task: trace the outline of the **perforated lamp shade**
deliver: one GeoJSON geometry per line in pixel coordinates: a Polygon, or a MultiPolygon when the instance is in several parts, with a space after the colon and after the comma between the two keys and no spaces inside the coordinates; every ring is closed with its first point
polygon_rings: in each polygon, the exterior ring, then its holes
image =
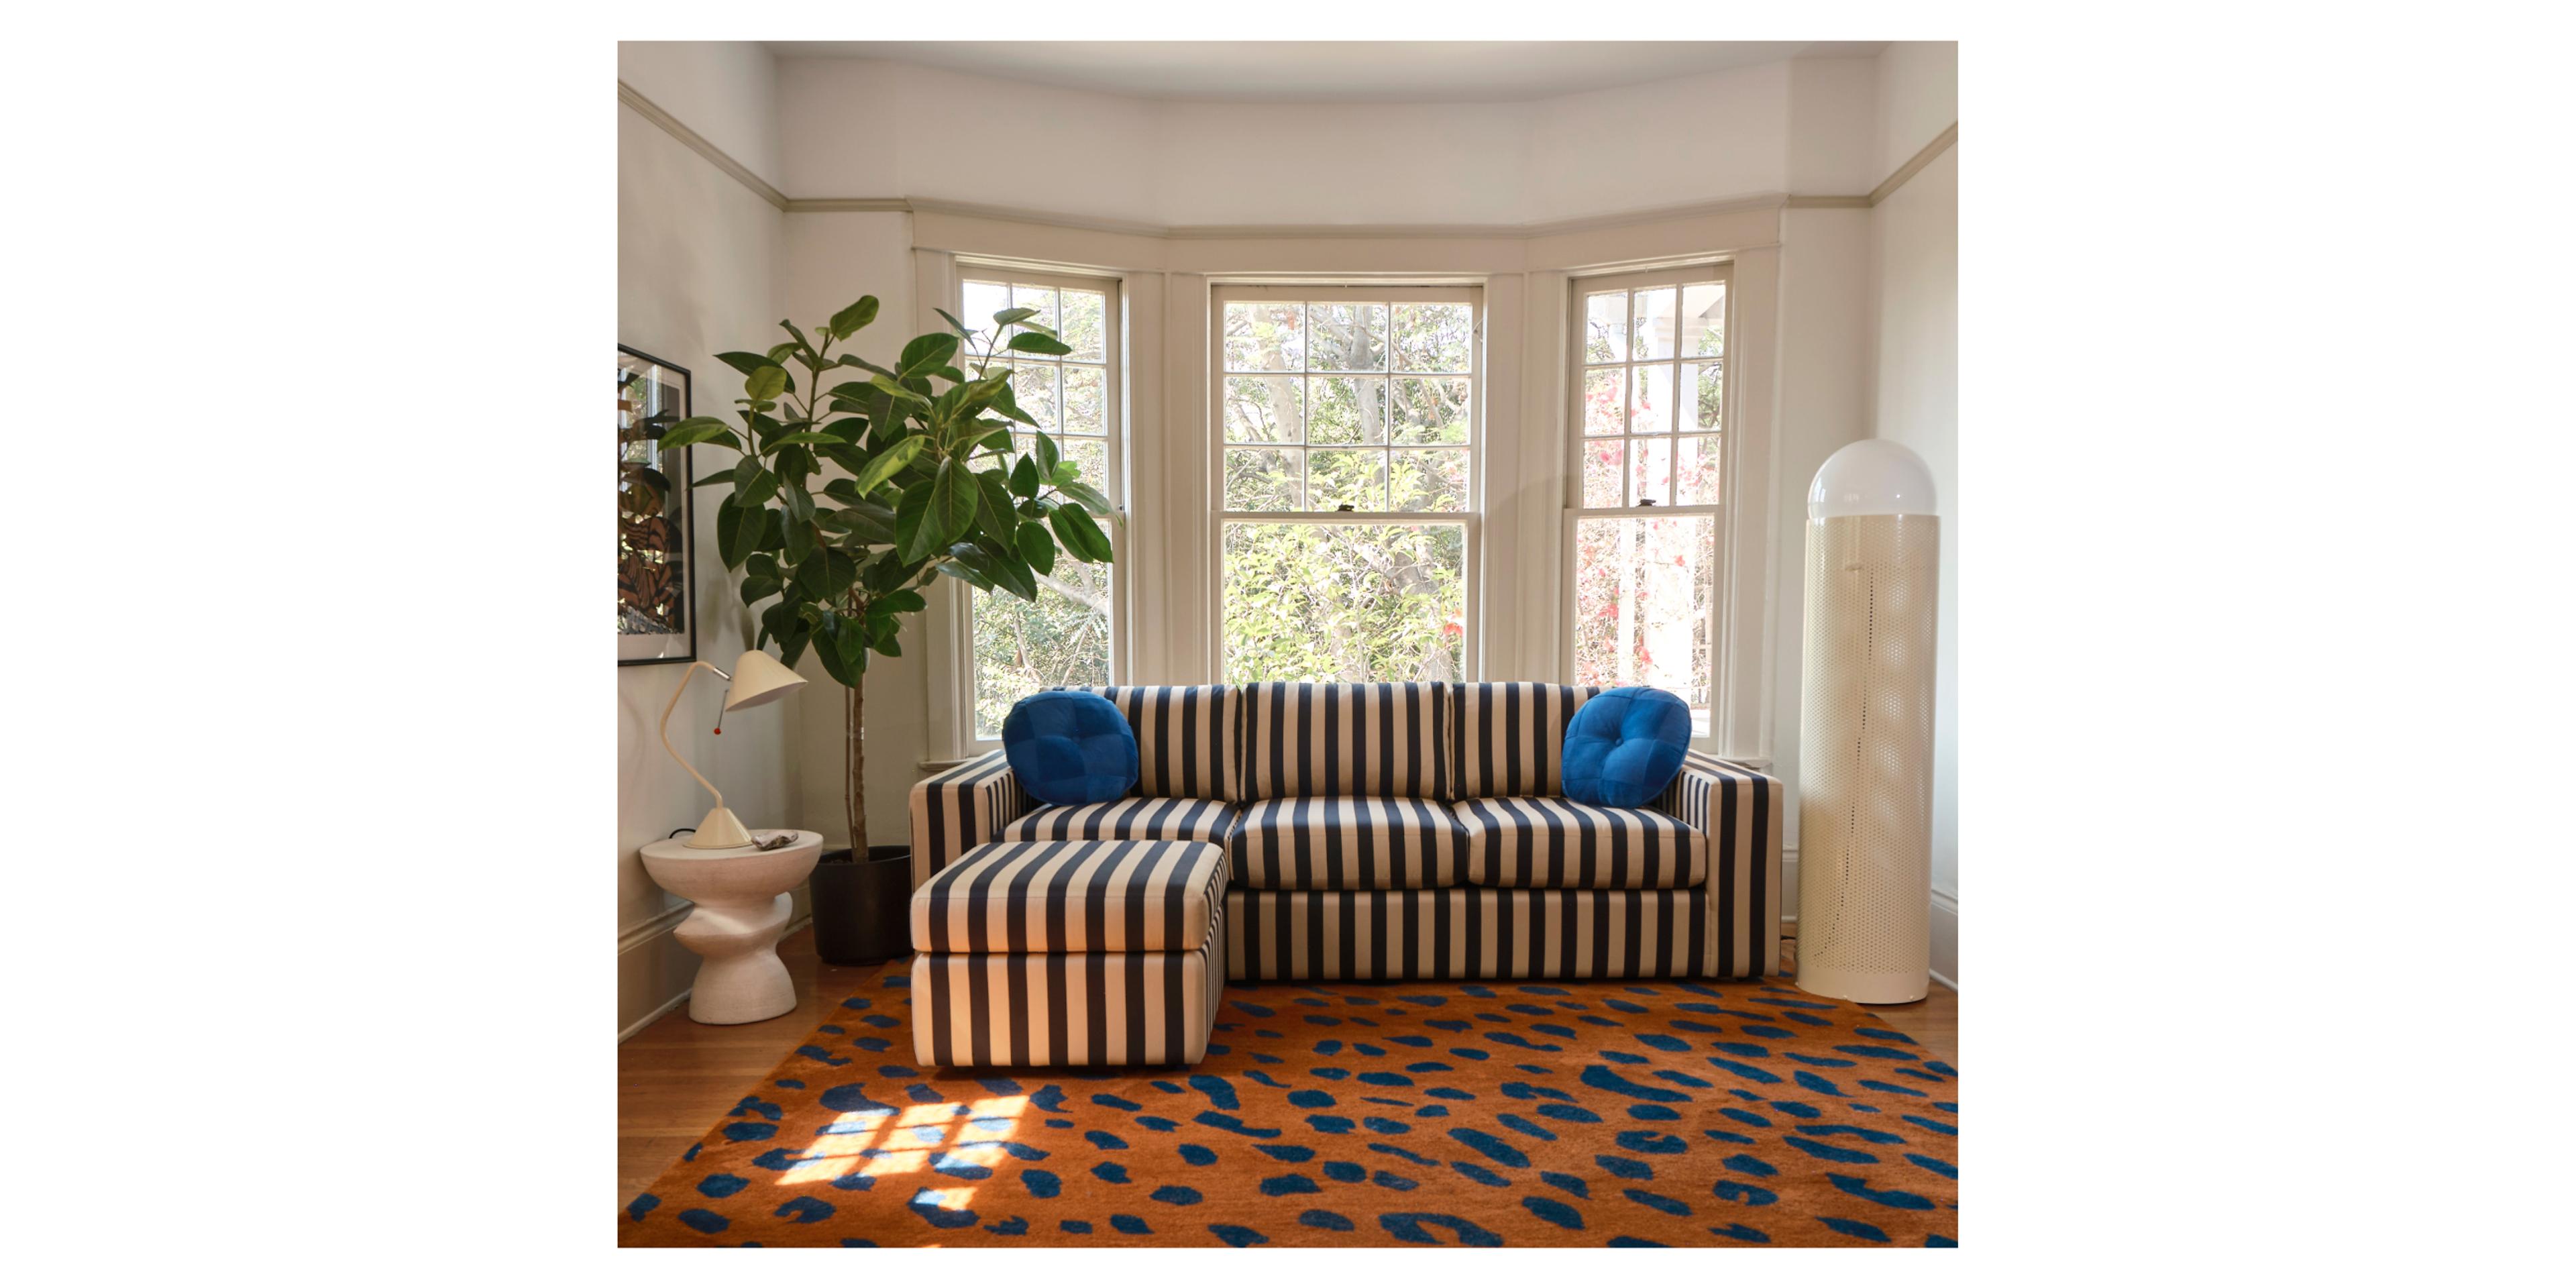
{"type": "Polygon", "coordinates": [[[731,681],[723,706],[727,713],[771,703],[801,688],[807,680],[764,652],[754,649],[741,654],[730,676],[705,661],[694,662],[667,704],[661,721],[661,737],[666,750],[715,798],[715,804],[684,845],[697,849],[728,849],[752,845],[753,837],[739,819],[724,805],[722,793],[700,773],[669,743],[668,723],[689,681],[701,666],[731,681]]]}
{"type": "Polygon", "coordinates": [[[1801,717],[1798,987],[1812,993],[1866,1003],[1892,1004],[1921,999],[1927,990],[1932,748],[1940,519],[1930,470],[1899,442],[1871,438],[1842,447],[1822,465],[1809,492],[1801,717]]]}

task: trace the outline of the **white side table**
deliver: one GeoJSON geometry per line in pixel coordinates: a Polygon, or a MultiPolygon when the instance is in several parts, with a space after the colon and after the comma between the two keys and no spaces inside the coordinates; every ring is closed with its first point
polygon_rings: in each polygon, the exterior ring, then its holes
{"type": "MultiPolygon", "coordinates": [[[[819,858],[822,837],[816,832],[798,831],[792,844],[769,852],[753,848],[691,849],[679,838],[648,844],[640,853],[648,873],[663,889],[692,901],[694,910],[676,929],[673,937],[703,958],[688,1007],[691,1019],[705,1024],[740,1024],[771,1018],[795,1009],[797,991],[774,947],[791,917],[793,888],[807,878],[819,858]]],[[[754,832],[758,840],[777,834],[773,829],[754,832]]]]}

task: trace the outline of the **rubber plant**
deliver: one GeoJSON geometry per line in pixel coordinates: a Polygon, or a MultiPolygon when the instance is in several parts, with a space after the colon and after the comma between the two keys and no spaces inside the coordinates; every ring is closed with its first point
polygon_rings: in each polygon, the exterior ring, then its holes
{"type": "Polygon", "coordinates": [[[922,592],[937,575],[1032,601],[1059,557],[1108,564],[1113,544],[1094,516],[1112,517],[1112,507],[1012,396],[1008,354],[1062,356],[1072,351],[1026,307],[1003,310],[982,333],[940,310],[951,329],[911,339],[891,370],[850,352],[833,352],[876,319],[880,302],[870,295],[831,316],[812,335],[782,319],[787,339],[764,350],[719,353],[745,380],[734,423],[708,416],[686,418],[664,435],[663,447],[711,442],[741,453],[733,467],[693,480],[693,486],[725,487],[715,513],[718,550],[726,568],[739,573],[740,600],[758,613],[758,648],[774,643],[791,667],[811,648],[824,671],[845,690],[845,801],[851,847],[865,852],[863,681],[870,655],[899,656],[900,621],[927,606],[922,592]]]}

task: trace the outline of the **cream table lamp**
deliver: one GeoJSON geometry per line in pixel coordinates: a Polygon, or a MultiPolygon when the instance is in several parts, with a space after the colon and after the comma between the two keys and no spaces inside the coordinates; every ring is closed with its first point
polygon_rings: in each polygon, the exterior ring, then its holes
{"type": "Polygon", "coordinates": [[[710,671],[730,681],[723,709],[729,713],[769,703],[791,694],[808,681],[761,650],[743,652],[730,674],[703,660],[693,663],[665,709],[659,732],[665,749],[715,798],[715,804],[684,844],[693,849],[726,849],[753,845],[753,836],[724,804],[722,793],[681,755],[668,739],[668,723],[682,695],[699,667],[710,671]]]}

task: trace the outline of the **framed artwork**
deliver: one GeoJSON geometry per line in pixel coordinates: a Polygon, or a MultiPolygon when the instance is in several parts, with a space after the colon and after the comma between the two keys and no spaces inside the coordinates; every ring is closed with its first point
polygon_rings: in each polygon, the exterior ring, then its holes
{"type": "Polygon", "coordinates": [[[621,345],[617,356],[618,500],[618,631],[619,666],[694,661],[695,614],[687,559],[691,522],[689,448],[666,452],[658,444],[663,434],[689,415],[690,372],[621,345]]]}

